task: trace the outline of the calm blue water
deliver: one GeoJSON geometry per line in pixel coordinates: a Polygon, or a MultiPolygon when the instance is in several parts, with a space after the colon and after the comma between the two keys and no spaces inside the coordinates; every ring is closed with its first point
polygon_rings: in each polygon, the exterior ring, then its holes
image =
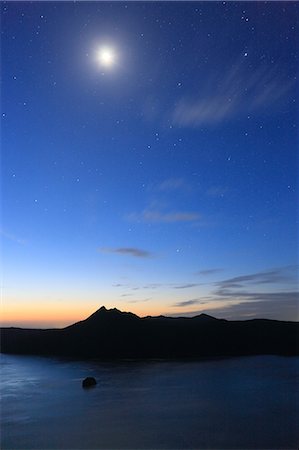
{"type": "Polygon", "coordinates": [[[93,449],[107,448],[124,449],[180,449],[189,448],[198,449],[299,448],[299,414],[298,391],[299,358],[289,358],[266,356],[195,362],[128,362],[114,363],[82,362],[50,358],[1,355],[1,449],[93,449]],[[96,377],[98,385],[90,390],[82,390],[81,385],[82,378],[90,375],[96,377]]]}

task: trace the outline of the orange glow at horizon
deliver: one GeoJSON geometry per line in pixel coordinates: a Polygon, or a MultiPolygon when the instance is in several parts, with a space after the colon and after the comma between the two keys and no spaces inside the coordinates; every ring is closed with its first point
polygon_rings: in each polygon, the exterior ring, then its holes
{"type": "Polygon", "coordinates": [[[59,305],[48,302],[32,303],[27,302],[22,304],[14,302],[9,304],[8,302],[2,302],[1,309],[1,326],[27,326],[43,326],[43,324],[60,327],[66,326],[85,319],[102,306],[104,306],[108,309],[115,307],[122,311],[131,312],[141,317],[149,315],[157,315],[165,313],[165,306],[161,305],[149,305],[131,304],[129,303],[120,305],[115,302],[114,304],[110,302],[101,302],[101,304],[96,304],[92,303],[84,304],[78,302],[70,304],[69,302],[61,303],[59,305]]]}
{"type": "Polygon", "coordinates": [[[78,304],[70,305],[61,304],[61,305],[47,303],[43,303],[35,304],[37,303],[16,304],[10,305],[6,303],[1,305],[1,325],[4,326],[7,324],[12,327],[15,322],[16,326],[19,324],[33,323],[40,324],[44,323],[63,324],[67,325],[77,321],[82,320],[92,313],[89,308],[78,304]]]}
{"type": "MultiPolygon", "coordinates": [[[[104,306],[108,309],[112,308],[116,308],[124,312],[131,312],[140,317],[164,315],[171,315],[182,316],[186,314],[196,315],[208,309],[214,310],[217,316],[217,309],[224,306],[224,303],[215,301],[210,304],[198,305],[184,309],[169,304],[165,301],[139,302],[126,302],[128,303],[114,301],[100,302],[91,301],[87,303],[78,301],[72,302],[68,300],[64,302],[35,302],[37,301],[27,302],[7,301],[1,303],[1,326],[32,327],[51,327],[56,328],[67,326],[87,318],[102,306],[104,306]]],[[[232,302],[226,302],[228,305],[232,302]]]]}

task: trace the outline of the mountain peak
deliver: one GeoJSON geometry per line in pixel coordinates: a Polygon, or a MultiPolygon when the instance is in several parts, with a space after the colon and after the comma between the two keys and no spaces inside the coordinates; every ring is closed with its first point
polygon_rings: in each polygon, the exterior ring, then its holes
{"type": "Polygon", "coordinates": [[[101,307],[85,319],[67,327],[66,328],[70,330],[71,329],[83,328],[96,329],[100,326],[102,327],[111,326],[112,323],[127,323],[128,320],[137,319],[139,317],[132,313],[128,312],[123,312],[115,308],[108,309],[104,306],[101,307]]]}
{"type": "Polygon", "coordinates": [[[200,313],[202,314],[193,317],[194,319],[207,320],[213,321],[220,320],[216,318],[207,314],[203,313],[200,313]]]}
{"type": "Polygon", "coordinates": [[[116,308],[107,309],[105,306],[101,306],[100,308],[88,317],[88,318],[84,320],[88,322],[102,318],[108,319],[121,318],[129,318],[127,317],[134,318],[132,317],[137,318],[139,317],[134,314],[129,312],[123,312],[116,308]]]}

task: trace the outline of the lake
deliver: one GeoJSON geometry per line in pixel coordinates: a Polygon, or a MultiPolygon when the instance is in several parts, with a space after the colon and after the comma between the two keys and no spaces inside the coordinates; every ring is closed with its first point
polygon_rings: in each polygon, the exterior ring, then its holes
{"type": "Polygon", "coordinates": [[[188,449],[260,449],[299,448],[299,391],[298,387],[299,357],[261,356],[191,362],[176,362],[154,361],[145,362],[129,361],[115,362],[77,361],[64,359],[27,356],[1,355],[1,449],[188,449]],[[81,383],[86,376],[94,376],[99,383],[93,388],[82,390],[81,383]]]}

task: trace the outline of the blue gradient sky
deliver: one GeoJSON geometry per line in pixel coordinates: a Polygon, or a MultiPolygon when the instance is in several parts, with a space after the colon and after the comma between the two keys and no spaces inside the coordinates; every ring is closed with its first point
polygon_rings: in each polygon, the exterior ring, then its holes
{"type": "Polygon", "coordinates": [[[202,311],[227,318],[261,317],[298,320],[297,287],[297,227],[298,116],[297,93],[298,59],[298,4],[293,2],[211,3],[116,3],[2,2],[1,62],[2,66],[2,221],[1,230],[3,261],[2,311],[5,324],[59,326],[82,318],[102,305],[132,311],[140,315],[155,314],[192,315],[202,311]],[[96,59],[96,52],[103,44],[113,47],[117,56],[114,67],[102,68],[96,59]]]}

